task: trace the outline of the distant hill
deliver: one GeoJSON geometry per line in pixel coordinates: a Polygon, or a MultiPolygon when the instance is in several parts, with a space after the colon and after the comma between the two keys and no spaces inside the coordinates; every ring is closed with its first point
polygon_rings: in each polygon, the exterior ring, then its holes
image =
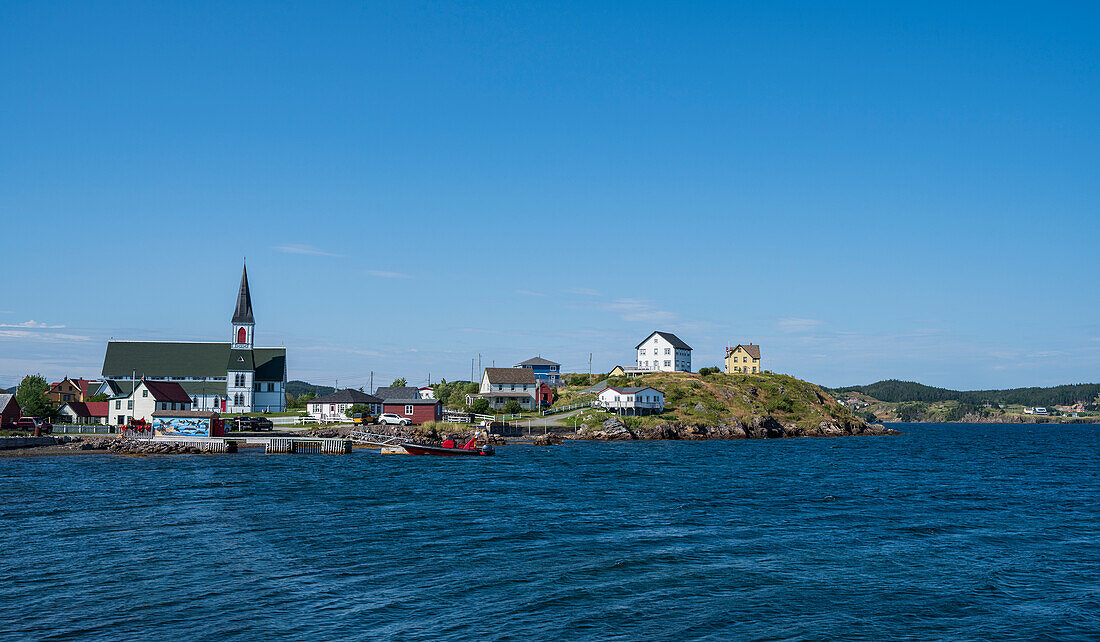
{"type": "Polygon", "coordinates": [[[318,397],[330,394],[336,390],[332,387],[312,384],[299,380],[293,380],[286,383],[286,393],[292,397],[297,397],[311,391],[318,397]]]}
{"type": "Polygon", "coordinates": [[[1090,402],[1100,396],[1100,384],[1074,384],[1043,388],[1035,387],[998,390],[959,391],[929,386],[914,382],[886,380],[867,385],[838,388],[831,390],[840,394],[854,392],[864,394],[878,400],[888,402],[933,402],[956,401],[974,404],[992,403],[1031,406],[1071,405],[1079,401],[1090,402]]]}
{"type": "Polygon", "coordinates": [[[12,387],[4,390],[0,392],[11,394],[15,394],[18,390],[18,386],[14,386],[12,387]]]}

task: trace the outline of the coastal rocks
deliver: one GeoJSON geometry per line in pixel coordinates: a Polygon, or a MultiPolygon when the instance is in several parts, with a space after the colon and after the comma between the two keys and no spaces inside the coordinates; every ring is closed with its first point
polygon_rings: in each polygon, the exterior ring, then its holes
{"type": "MultiPolygon", "coordinates": [[[[209,454],[214,451],[198,443],[191,444],[162,442],[128,439],[112,439],[100,438],[98,439],[89,439],[78,442],[72,442],[69,447],[81,450],[102,451],[113,454],[153,455],[158,454],[209,454]]],[[[235,442],[227,442],[226,446],[233,445],[226,448],[225,452],[236,452],[235,442]]]]}
{"type": "Polygon", "coordinates": [[[597,440],[611,441],[634,440],[639,437],[625,425],[621,420],[616,417],[611,417],[603,422],[602,427],[591,432],[586,435],[589,438],[597,440]]]}
{"type": "Polygon", "coordinates": [[[562,442],[562,438],[552,433],[548,433],[543,435],[539,435],[532,438],[532,444],[540,446],[547,446],[559,444],[562,442]]]}

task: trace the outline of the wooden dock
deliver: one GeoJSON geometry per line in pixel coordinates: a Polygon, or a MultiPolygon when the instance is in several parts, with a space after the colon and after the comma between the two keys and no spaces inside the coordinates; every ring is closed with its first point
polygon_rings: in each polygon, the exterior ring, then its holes
{"type": "Polygon", "coordinates": [[[236,452],[238,445],[264,446],[265,453],[272,454],[348,454],[352,452],[353,440],[334,438],[289,437],[249,437],[235,438],[213,437],[173,437],[157,436],[148,441],[196,446],[205,451],[216,452],[236,452]]]}

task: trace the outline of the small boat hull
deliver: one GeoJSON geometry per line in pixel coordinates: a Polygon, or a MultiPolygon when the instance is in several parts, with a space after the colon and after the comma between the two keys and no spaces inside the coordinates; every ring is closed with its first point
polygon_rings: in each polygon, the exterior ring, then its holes
{"type": "Polygon", "coordinates": [[[404,443],[400,445],[408,454],[415,455],[456,456],[490,456],[494,454],[494,450],[491,445],[474,448],[450,448],[446,447],[411,443],[404,443]]]}

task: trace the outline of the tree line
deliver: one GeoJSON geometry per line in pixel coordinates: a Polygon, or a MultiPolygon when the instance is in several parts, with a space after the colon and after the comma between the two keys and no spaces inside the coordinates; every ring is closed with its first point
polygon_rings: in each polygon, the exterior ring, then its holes
{"type": "Polygon", "coordinates": [[[881,401],[890,402],[919,402],[930,403],[948,401],[956,401],[967,404],[1015,404],[1027,406],[1042,406],[1071,405],[1079,401],[1090,403],[1100,395],[1100,384],[1073,384],[1050,387],[1035,387],[995,390],[959,391],[929,386],[914,382],[895,380],[885,380],[868,385],[837,388],[832,391],[841,394],[853,392],[864,394],[881,401]]]}

